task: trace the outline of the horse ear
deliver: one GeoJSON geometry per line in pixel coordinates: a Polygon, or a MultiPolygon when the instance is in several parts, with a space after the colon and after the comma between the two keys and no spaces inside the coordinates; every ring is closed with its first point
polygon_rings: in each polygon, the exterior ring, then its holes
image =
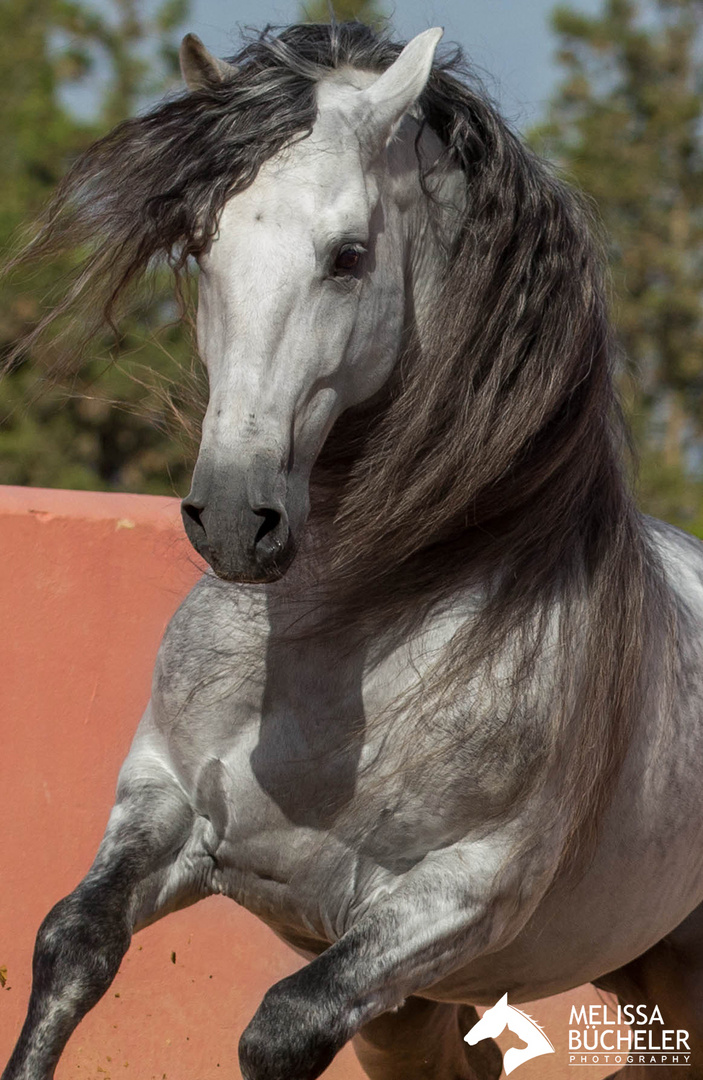
{"type": "Polygon", "coordinates": [[[368,132],[359,132],[371,141],[375,148],[385,144],[392,133],[395,126],[424,90],[430,74],[437,45],[444,32],[442,28],[432,28],[419,34],[406,45],[393,64],[368,88],[360,92],[358,103],[359,114],[368,132]]]}
{"type": "Polygon", "coordinates": [[[502,997],[496,1004],[499,1005],[503,1005],[507,1006],[508,1004],[508,993],[506,992],[502,997]]]}
{"type": "Polygon", "coordinates": [[[237,69],[232,65],[213,56],[205,47],[201,40],[194,33],[189,33],[182,40],[179,52],[180,65],[183,78],[189,90],[194,91],[212,88],[235,75],[237,69]]]}

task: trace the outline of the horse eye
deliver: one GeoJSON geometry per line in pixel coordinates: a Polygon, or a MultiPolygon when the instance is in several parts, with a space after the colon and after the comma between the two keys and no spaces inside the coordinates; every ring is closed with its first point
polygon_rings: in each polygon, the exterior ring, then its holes
{"type": "Polygon", "coordinates": [[[363,253],[361,249],[352,245],[347,245],[340,248],[336,256],[333,268],[334,274],[340,276],[351,273],[359,267],[363,253]]]}

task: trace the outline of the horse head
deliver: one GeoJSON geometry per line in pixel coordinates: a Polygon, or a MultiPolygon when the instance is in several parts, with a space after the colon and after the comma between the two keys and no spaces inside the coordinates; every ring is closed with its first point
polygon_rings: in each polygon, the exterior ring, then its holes
{"type": "MultiPolygon", "coordinates": [[[[316,85],[317,116],[311,130],[262,164],[253,182],[226,201],[214,238],[199,260],[198,346],[208,374],[210,394],[191,491],[182,504],[185,529],[194,546],[222,579],[261,582],[277,579],[291,563],[308,513],[310,472],[334,422],[344,410],[370,399],[385,385],[395,365],[409,316],[421,302],[418,283],[433,263],[433,239],[420,208],[425,201],[415,145],[420,125],[406,115],[426,85],[441,30],[432,29],[415,37],[381,75],[348,68],[329,72],[316,85]]],[[[209,55],[197,39],[189,34],[180,51],[184,76],[193,92],[237,75],[209,55]]],[[[434,141],[436,157],[443,147],[429,131],[423,139],[434,141]]]]}

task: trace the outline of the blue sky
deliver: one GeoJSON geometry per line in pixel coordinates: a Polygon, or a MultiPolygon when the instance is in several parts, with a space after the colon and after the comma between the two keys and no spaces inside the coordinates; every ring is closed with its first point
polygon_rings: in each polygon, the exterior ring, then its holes
{"type": "MultiPolygon", "coordinates": [[[[508,119],[520,129],[539,118],[558,76],[553,60],[554,40],[547,23],[556,0],[395,0],[393,25],[399,36],[406,38],[430,26],[439,25],[445,27],[445,40],[458,42],[483,72],[488,89],[500,103],[508,119]]],[[[268,22],[283,24],[295,21],[298,5],[297,0],[237,0],[236,4],[224,0],[193,0],[192,14],[187,27],[197,33],[211,50],[221,55],[231,54],[237,48],[238,26],[260,27],[268,22]]],[[[601,9],[603,0],[572,0],[569,6],[593,15],[601,9]]]]}

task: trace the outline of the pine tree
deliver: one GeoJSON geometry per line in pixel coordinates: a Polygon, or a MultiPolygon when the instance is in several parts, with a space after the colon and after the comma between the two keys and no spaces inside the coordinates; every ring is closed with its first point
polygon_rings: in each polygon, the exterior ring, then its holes
{"type": "Polygon", "coordinates": [[[703,131],[703,83],[699,57],[703,33],[703,5],[697,0],[605,0],[601,15],[589,18],[566,7],[557,8],[551,21],[559,43],[557,59],[565,74],[550,107],[548,121],[532,135],[536,147],[551,156],[595,201],[608,238],[615,296],[614,311],[618,334],[635,377],[625,381],[626,397],[641,448],[643,500],[649,509],[691,528],[703,529],[701,462],[703,423],[703,131]]]}
{"type": "MultiPolygon", "coordinates": [[[[115,0],[107,12],[70,0],[5,0],[0,9],[0,75],[4,90],[4,107],[0,115],[0,247],[11,249],[23,227],[39,212],[72,159],[95,138],[173,82],[177,72],[177,48],[174,31],[184,18],[186,0],[167,0],[150,20],[143,17],[133,0],[115,0]],[[90,119],[77,119],[64,102],[65,89],[82,81],[99,99],[90,119]]],[[[143,296],[115,339],[106,336],[99,341],[70,385],[46,381],[44,356],[32,355],[0,382],[0,482],[48,486],[125,489],[169,493],[187,486],[189,451],[164,429],[173,411],[169,398],[178,393],[192,352],[188,338],[176,324],[170,282],[164,280],[143,296]],[[171,322],[156,341],[155,329],[170,318],[171,322]]],[[[0,290],[0,355],[9,353],[15,341],[35,323],[46,297],[59,291],[65,266],[60,261],[17,279],[3,280],[0,290]]]]}

